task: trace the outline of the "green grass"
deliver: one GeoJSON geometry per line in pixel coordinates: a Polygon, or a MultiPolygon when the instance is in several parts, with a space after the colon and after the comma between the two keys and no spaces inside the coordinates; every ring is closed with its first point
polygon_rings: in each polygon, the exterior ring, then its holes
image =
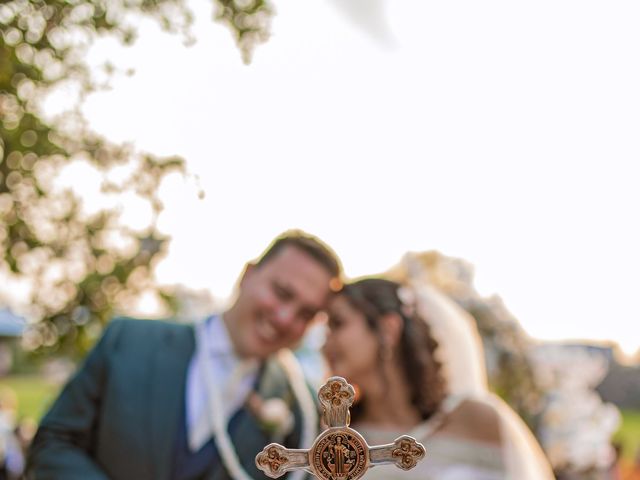
{"type": "Polygon", "coordinates": [[[622,456],[628,460],[632,461],[636,453],[640,448],[640,410],[622,410],[622,423],[620,428],[614,436],[614,441],[620,443],[622,446],[622,456]]]}
{"type": "Polygon", "coordinates": [[[6,386],[15,392],[18,401],[17,410],[18,418],[32,418],[38,422],[57,394],[59,387],[45,381],[41,376],[35,375],[11,375],[0,380],[0,386],[6,386]]]}

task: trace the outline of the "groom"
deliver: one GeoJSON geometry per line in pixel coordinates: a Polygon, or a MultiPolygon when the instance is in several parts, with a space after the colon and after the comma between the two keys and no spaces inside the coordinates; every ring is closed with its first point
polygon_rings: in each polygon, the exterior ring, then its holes
{"type": "Polygon", "coordinates": [[[255,455],[267,444],[276,439],[293,448],[300,448],[304,411],[315,415],[315,408],[302,398],[307,392],[298,370],[280,350],[299,342],[309,323],[324,306],[341,275],[339,262],[333,253],[315,237],[294,230],[277,238],[256,263],[249,263],[242,275],[234,304],[221,315],[211,317],[196,327],[157,321],[121,319],[112,321],[101,339],[73,379],[68,383],[41,423],[30,450],[27,479],[94,480],[219,480],[247,478],[266,479],[254,464],[255,455]],[[273,425],[267,425],[262,406],[280,404],[280,424],[275,438],[273,425]]]}

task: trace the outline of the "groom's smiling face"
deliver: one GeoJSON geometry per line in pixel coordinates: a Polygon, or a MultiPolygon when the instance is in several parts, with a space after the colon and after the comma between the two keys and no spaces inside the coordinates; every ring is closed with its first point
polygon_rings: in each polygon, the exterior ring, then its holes
{"type": "Polygon", "coordinates": [[[289,347],[299,341],[307,327],[318,311],[325,307],[330,291],[331,274],[324,266],[304,251],[294,246],[287,246],[259,266],[249,265],[241,281],[237,299],[227,324],[230,335],[238,354],[244,357],[254,357],[263,358],[284,347],[289,347]]]}

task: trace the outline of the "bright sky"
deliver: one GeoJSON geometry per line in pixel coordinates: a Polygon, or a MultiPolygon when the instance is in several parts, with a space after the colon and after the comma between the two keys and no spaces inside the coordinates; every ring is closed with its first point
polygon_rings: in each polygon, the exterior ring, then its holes
{"type": "Polygon", "coordinates": [[[91,96],[84,107],[93,128],[115,141],[130,141],[143,151],[184,156],[207,196],[199,201],[192,181],[172,180],[163,189],[167,205],[160,226],[173,236],[169,257],[158,268],[159,281],[210,289],[218,297],[228,295],[244,262],[260,253],[274,235],[297,226],[321,237],[341,255],[348,276],[384,271],[398,261],[404,252],[434,249],[468,260],[476,266],[476,285],[483,295],[497,292],[531,335],[545,339],[577,338],[614,339],[629,353],[639,348],[640,194],[638,168],[640,157],[640,2],[630,1],[541,0],[533,1],[277,0],[272,40],[257,49],[252,65],[244,66],[225,26],[210,22],[211,3],[197,0],[196,46],[186,49],[177,36],[165,35],[146,23],[135,47],[125,50],[106,40],[93,49],[92,62],[109,57],[123,68],[135,67],[136,75],[115,80],[112,91],[91,96]]]}

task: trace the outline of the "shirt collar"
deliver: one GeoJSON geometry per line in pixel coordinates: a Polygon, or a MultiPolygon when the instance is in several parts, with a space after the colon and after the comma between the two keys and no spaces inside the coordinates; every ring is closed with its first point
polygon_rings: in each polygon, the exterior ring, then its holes
{"type": "Polygon", "coordinates": [[[238,359],[237,355],[235,352],[229,333],[223,318],[223,314],[210,316],[206,323],[206,333],[208,340],[209,353],[216,355],[228,355],[238,359]]]}
{"type": "Polygon", "coordinates": [[[234,366],[241,366],[242,375],[254,373],[258,368],[259,362],[256,358],[244,359],[238,356],[235,350],[226,324],[222,313],[210,317],[206,323],[206,331],[209,354],[215,356],[224,358],[234,366]]]}

